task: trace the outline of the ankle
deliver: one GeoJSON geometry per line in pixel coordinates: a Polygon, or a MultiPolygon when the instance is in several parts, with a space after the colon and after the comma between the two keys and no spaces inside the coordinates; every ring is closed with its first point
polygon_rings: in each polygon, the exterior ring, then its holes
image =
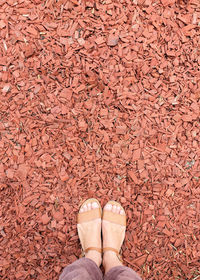
{"type": "Polygon", "coordinates": [[[90,259],[96,263],[98,267],[101,265],[102,261],[102,257],[100,253],[96,251],[92,250],[88,251],[85,255],[85,257],[90,259]]]}
{"type": "Polygon", "coordinates": [[[123,265],[122,263],[119,259],[115,252],[110,251],[106,251],[103,256],[103,266],[105,270],[105,273],[107,273],[110,269],[114,267],[123,265]]]}
{"type": "Polygon", "coordinates": [[[103,255],[103,265],[107,265],[109,263],[115,263],[119,261],[119,260],[115,252],[111,251],[106,251],[103,255]]]}

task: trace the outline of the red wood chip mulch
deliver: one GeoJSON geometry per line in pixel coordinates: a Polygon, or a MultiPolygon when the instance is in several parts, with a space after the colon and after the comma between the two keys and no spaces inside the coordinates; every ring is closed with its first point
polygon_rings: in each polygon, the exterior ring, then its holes
{"type": "Polygon", "coordinates": [[[169,0],[109,0],[95,1],[71,0],[61,1],[21,0],[0,0],[0,189],[0,279],[57,279],[63,268],[78,258],[81,251],[76,230],[76,214],[81,202],[86,198],[93,196],[99,199],[103,205],[109,199],[115,199],[121,202],[127,211],[128,221],[126,238],[123,248],[123,257],[125,264],[133,268],[145,279],[199,279],[200,275],[200,142],[200,0],[183,1],[169,0]]]}

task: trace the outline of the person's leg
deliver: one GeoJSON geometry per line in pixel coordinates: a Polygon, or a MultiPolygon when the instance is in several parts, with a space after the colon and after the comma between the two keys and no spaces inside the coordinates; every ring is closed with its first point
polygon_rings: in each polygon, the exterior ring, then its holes
{"type": "Polygon", "coordinates": [[[85,257],[78,260],[64,268],[63,272],[60,276],[59,280],[73,280],[71,279],[78,280],[102,280],[102,273],[99,267],[102,261],[101,252],[101,211],[100,204],[95,199],[90,199],[83,203],[80,209],[78,216],[78,222],[77,226],[79,238],[82,246],[83,252],[85,253],[85,257]]]}
{"type": "Polygon", "coordinates": [[[104,249],[103,261],[103,265],[105,270],[105,275],[104,279],[107,280],[142,280],[137,273],[131,269],[123,265],[116,253],[117,252],[120,252],[121,247],[124,240],[126,227],[126,218],[124,210],[121,205],[116,205],[110,202],[108,202],[104,208],[102,223],[103,243],[103,248],[107,248],[106,250],[104,249]],[[111,249],[114,249],[116,252],[115,252],[111,249]]]}
{"type": "Polygon", "coordinates": [[[125,266],[118,266],[114,267],[107,272],[104,278],[104,280],[142,280],[140,276],[133,270],[132,269],[125,266]]]}
{"type": "Polygon", "coordinates": [[[89,258],[86,258],[84,257],[65,267],[62,273],[59,278],[59,280],[101,280],[103,279],[101,270],[99,268],[96,263],[89,258]]]}

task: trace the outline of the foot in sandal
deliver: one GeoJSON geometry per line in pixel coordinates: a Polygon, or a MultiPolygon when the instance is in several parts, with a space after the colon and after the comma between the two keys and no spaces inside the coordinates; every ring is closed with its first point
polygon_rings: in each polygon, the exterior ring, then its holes
{"type": "Polygon", "coordinates": [[[103,210],[102,226],[103,240],[103,264],[105,271],[105,273],[109,271],[113,267],[122,265],[122,263],[119,257],[120,252],[122,244],[124,240],[126,227],[126,217],[125,212],[122,206],[118,203],[114,201],[109,201],[105,206],[103,210]]]}
{"type": "Polygon", "coordinates": [[[78,215],[78,222],[77,227],[79,238],[81,243],[84,256],[92,260],[99,266],[101,265],[102,260],[101,251],[102,253],[101,234],[101,220],[102,210],[98,200],[92,198],[85,201],[80,208],[78,215]]]}

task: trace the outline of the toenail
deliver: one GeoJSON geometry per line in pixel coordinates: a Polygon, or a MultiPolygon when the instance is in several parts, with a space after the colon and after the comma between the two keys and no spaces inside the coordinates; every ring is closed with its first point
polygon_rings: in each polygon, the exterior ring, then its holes
{"type": "Polygon", "coordinates": [[[99,208],[99,206],[97,202],[93,202],[92,204],[92,208],[95,209],[95,208],[99,208]]]}
{"type": "Polygon", "coordinates": [[[117,208],[117,212],[119,213],[121,209],[121,207],[119,205],[117,208]]]}
{"type": "Polygon", "coordinates": [[[123,209],[121,210],[120,211],[120,215],[124,215],[125,213],[123,209]]]}
{"type": "Polygon", "coordinates": [[[88,210],[91,210],[91,203],[88,203],[87,206],[88,210]]]}
{"type": "Polygon", "coordinates": [[[88,210],[87,209],[87,207],[86,203],[83,207],[84,211],[88,210]]]}
{"type": "Polygon", "coordinates": [[[112,205],[110,204],[106,204],[105,209],[106,210],[111,211],[112,207],[112,205]]]}
{"type": "Polygon", "coordinates": [[[117,206],[115,204],[113,207],[113,212],[116,212],[117,206]]]}
{"type": "Polygon", "coordinates": [[[82,207],[80,210],[80,213],[84,212],[84,209],[82,207]]]}

